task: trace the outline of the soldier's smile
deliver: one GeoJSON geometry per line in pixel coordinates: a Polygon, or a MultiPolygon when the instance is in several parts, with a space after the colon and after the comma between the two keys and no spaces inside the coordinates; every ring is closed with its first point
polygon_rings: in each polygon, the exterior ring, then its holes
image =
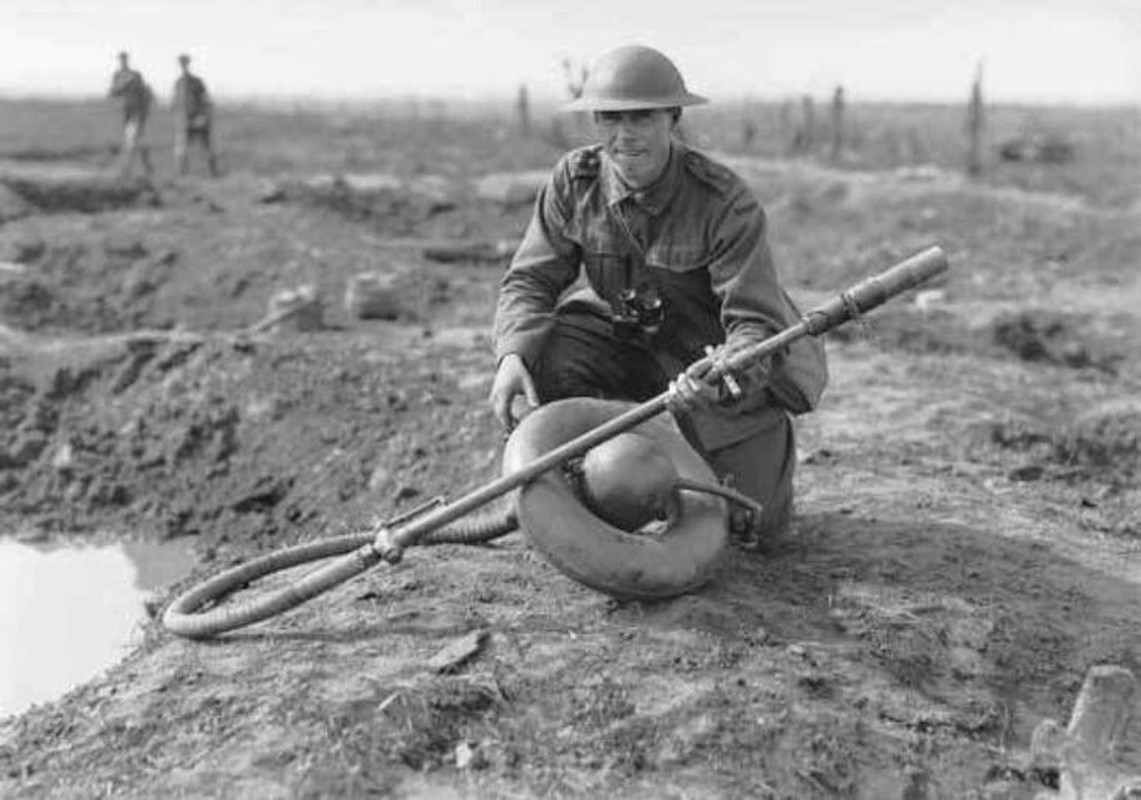
{"type": "Polygon", "coordinates": [[[614,148],[611,152],[612,156],[617,159],[634,162],[646,156],[646,150],[642,149],[620,148],[614,148]]]}

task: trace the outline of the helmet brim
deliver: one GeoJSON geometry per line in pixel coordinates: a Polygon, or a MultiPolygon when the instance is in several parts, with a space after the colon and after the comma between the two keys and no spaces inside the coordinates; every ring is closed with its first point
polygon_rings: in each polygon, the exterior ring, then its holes
{"type": "Polygon", "coordinates": [[[687,92],[681,95],[668,97],[634,97],[614,98],[580,97],[562,106],[560,110],[569,112],[576,111],[624,111],[662,109],[708,104],[708,98],[687,92]]]}

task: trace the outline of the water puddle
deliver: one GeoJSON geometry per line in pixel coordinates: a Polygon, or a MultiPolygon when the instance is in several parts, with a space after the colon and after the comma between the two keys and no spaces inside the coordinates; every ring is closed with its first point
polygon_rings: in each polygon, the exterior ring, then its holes
{"type": "Polygon", "coordinates": [[[116,663],[141,634],[141,623],[146,620],[144,601],[156,591],[189,573],[195,558],[186,544],[123,543],[111,545],[77,545],[73,543],[25,544],[0,538],[0,717],[21,713],[34,704],[52,700],[116,663]]]}

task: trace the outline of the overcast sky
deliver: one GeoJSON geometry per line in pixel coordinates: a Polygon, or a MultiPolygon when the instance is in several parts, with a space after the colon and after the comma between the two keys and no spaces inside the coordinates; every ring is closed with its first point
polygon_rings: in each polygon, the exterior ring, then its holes
{"type": "Polygon", "coordinates": [[[375,97],[402,94],[457,96],[513,93],[525,81],[536,96],[562,94],[561,59],[589,62],[613,46],[630,43],[649,44],[665,51],[682,69],[690,89],[716,98],[744,95],[776,97],[805,92],[823,94],[843,82],[851,99],[961,100],[965,95],[978,60],[984,61],[987,96],[997,101],[1141,102],[1141,0],[632,0],[68,0],[0,0],[0,93],[102,94],[119,50],[125,49],[161,95],[170,91],[179,51],[193,54],[195,67],[217,95],[375,97]]]}

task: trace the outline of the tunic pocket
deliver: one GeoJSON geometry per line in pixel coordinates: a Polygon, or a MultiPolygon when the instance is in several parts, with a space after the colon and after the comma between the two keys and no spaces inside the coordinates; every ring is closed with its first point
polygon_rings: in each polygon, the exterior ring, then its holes
{"type": "Polygon", "coordinates": [[[676,302],[681,301],[687,306],[708,306],[711,310],[718,305],[712,293],[709,272],[700,266],[686,266],[676,263],[672,265],[648,264],[649,272],[652,280],[665,295],[676,302]]]}
{"type": "Polygon", "coordinates": [[[673,273],[684,273],[700,270],[705,266],[705,254],[701,248],[693,244],[661,243],[652,247],[646,255],[646,262],[648,266],[673,273]]]}
{"type": "Polygon", "coordinates": [[[696,262],[683,263],[675,261],[671,264],[648,264],[647,272],[664,300],[665,308],[664,323],[657,338],[661,346],[685,364],[700,356],[705,345],[715,345],[724,341],[724,333],[720,325],[720,301],[713,295],[708,271],[696,262]]]}

